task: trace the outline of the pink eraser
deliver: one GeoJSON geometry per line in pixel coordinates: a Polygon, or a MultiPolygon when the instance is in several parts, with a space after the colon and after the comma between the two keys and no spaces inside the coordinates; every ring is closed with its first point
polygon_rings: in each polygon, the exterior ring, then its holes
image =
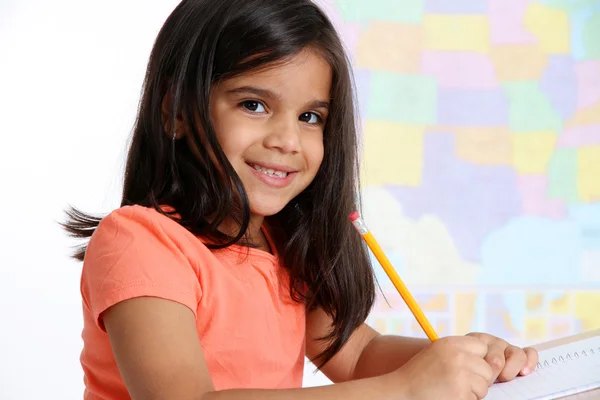
{"type": "Polygon", "coordinates": [[[349,216],[349,219],[353,222],[359,219],[359,215],[357,211],[353,211],[349,216]]]}

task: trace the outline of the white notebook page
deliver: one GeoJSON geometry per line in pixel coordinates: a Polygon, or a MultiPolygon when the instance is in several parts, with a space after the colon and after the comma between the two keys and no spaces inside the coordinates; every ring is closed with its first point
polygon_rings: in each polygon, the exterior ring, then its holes
{"type": "Polygon", "coordinates": [[[597,336],[538,352],[539,358],[538,368],[530,375],[523,377],[518,377],[509,382],[493,384],[484,400],[550,400],[594,389],[600,387],[600,336],[597,336]]]}

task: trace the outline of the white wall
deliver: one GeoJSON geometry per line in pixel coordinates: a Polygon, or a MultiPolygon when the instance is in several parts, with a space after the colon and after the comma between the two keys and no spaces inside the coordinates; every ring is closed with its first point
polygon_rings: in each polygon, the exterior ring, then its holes
{"type": "MultiPolygon", "coordinates": [[[[156,35],[164,20],[177,4],[178,0],[106,0],[99,2],[72,0],[0,0],[0,345],[0,399],[81,399],[83,387],[79,355],[82,344],[80,336],[82,324],[79,288],[80,264],[68,259],[69,246],[75,244],[63,234],[56,222],[63,220],[63,210],[69,203],[90,212],[107,212],[119,205],[122,171],[127,141],[133,123],[147,58],[156,35]]],[[[307,368],[307,384],[323,382],[307,368]]]]}
{"type": "Polygon", "coordinates": [[[81,368],[78,359],[82,344],[80,336],[82,322],[79,289],[80,265],[66,258],[73,241],[69,241],[56,223],[63,218],[62,210],[70,203],[90,211],[106,211],[118,206],[122,165],[126,143],[134,117],[145,65],[155,35],[176,1],[109,0],[101,2],[76,1],[4,0],[0,3],[0,101],[1,126],[0,145],[1,196],[0,235],[0,399],[80,399],[83,389],[81,368]]]}

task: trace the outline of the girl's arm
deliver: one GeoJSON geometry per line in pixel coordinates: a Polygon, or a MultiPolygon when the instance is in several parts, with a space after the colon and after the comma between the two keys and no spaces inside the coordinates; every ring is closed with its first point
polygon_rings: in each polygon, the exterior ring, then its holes
{"type": "MultiPolygon", "coordinates": [[[[333,382],[342,382],[386,374],[396,370],[403,365],[411,358],[431,343],[428,339],[423,339],[395,336],[382,336],[368,325],[364,324],[358,328],[339,353],[328,363],[322,368],[322,372],[333,382]]],[[[330,317],[318,308],[307,316],[307,356],[312,360],[322,351],[326,348],[327,343],[315,339],[327,335],[331,322],[330,317]]]]}
{"type": "MultiPolygon", "coordinates": [[[[428,345],[432,342],[428,339],[423,339],[407,337],[377,335],[363,350],[360,358],[356,365],[352,379],[358,379],[368,377],[381,375],[399,368],[428,345]]],[[[365,324],[365,329],[373,330],[365,324]]]]}
{"type": "MultiPolygon", "coordinates": [[[[327,364],[322,368],[322,372],[334,382],[342,382],[387,374],[400,368],[416,355],[431,345],[431,340],[397,336],[382,336],[366,324],[362,324],[354,333],[339,353],[327,364]]],[[[519,375],[526,375],[533,370],[538,361],[538,355],[535,349],[528,347],[522,349],[491,335],[480,333],[471,333],[467,335],[478,339],[488,347],[484,359],[492,369],[492,377],[489,383],[496,381],[508,381],[519,375]]],[[[314,339],[327,335],[332,320],[322,310],[317,310],[307,316],[307,356],[313,360],[324,348],[327,344],[314,339]]]]}
{"type": "Polygon", "coordinates": [[[108,309],[102,316],[120,373],[132,399],[182,399],[220,400],[239,399],[280,399],[284,400],[307,399],[379,399],[404,399],[400,383],[401,377],[395,373],[341,384],[314,388],[281,390],[245,390],[215,391],[198,338],[195,318],[191,310],[185,306],[171,301],[149,297],[143,297],[124,301],[108,309]]]}
{"type": "MultiPolygon", "coordinates": [[[[428,346],[402,368],[382,375],[327,386],[311,388],[272,390],[233,390],[215,391],[198,338],[195,317],[190,309],[179,303],[151,297],[143,297],[123,301],[111,307],[102,314],[102,320],[108,334],[118,368],[131,398],[147,400],[171,399],[186,400],[310,400],[316,399],[329,400],[339,399],[352,400],[426,400],[430,399],[453,400],[458,398],[481,399],[487,394],[488,383],[492,376],[491,367],[482,359],[489,347],[480,339],[469,337],[443,338],[428,346]]],[[[378,347],[379,336],[369,329],[363,327],[357,330],[343,350],[323,370],[336,381],[347,380],[361,375],[370,375],[392,369],[395,358],[409,357],[409,352],[397,345],[398,353],[384,356],[385,366],[380,368],[374,360],[381,348],[392,350],[388,346],[378,347]]],[[[315,316],[323,319],[323,314],[314,314],[309,320],[310,334],[314,335],[318,331],[315,316]]],[[[315,351],[314,343],[311,339],[310,352],[315,351]]]]}

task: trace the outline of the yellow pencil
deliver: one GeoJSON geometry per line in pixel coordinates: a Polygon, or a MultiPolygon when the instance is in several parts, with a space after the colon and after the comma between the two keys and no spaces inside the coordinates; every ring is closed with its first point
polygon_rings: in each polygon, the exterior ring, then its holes
{"type": "Polygon", "coordinates": [[[358,213],[355,210],[349,217],[354,226],[361,235],[383,268],[393,284],[428,337],[432,341],[438,340],[438,336],[434,329],[413,297],[406,286],[401,279],[377,242],[372,234],[368,229],[358,213]]]}

